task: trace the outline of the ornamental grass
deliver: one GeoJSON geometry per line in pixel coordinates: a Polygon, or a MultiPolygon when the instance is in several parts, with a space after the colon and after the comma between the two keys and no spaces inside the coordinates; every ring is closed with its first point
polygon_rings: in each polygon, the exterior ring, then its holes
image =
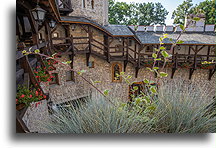
{"type": "Polygon", "coordinates": [[[180,81],[173,81],[172,85],[168,82],[161,82],[160,88],[158,90],[158,98],[154,102],[156,105],[156,109],[151,114],[151,116],[143,114],[139,114],[136,109],[130,109],[127,107],[122,107],[122,104],[126,104],[124,102],[118,101],[111,103],[104,98],[100,96],[94,98],[90,98],[86,103],[77,102],[78,107],[74,107],[74,105],[65,106],[61,106],[56,112],[51,115],[51,123],[44,123],[46,130],[52,133],[209,133],[216,132],[215,99],[213,100],[214,92],[208,92],[205,85],[200,86],[180,81]]]}

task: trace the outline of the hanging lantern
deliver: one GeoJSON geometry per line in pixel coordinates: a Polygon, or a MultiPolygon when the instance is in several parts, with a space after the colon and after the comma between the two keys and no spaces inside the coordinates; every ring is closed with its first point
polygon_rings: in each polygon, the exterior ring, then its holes
{"type": "Polygon", "coordinates": [[[35,20],[35,21],[42,22],[44,21],[45,17],[46,11],[43,9],[38,5],[37,4],[36,8],[32,9],[31,11],[35,20]]]}
{"type": "Polygon", "coordinates": [[[49,24],[50,28],[54,28],[56,24],[56,21],[52,20],[49,22],[49,24]]]}
{"type": "Polygon", "coordinates": [[[74,24],[73,25],[72,23],[71,28],[73,32],[76,28],[76,25],[74,24]]]}

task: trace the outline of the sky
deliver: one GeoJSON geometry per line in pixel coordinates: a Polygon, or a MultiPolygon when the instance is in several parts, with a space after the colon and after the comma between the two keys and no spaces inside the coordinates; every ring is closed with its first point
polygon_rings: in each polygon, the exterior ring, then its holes
{"type": "MultiPolygon", "coordinates": [[[[117,0],[115,1],[124,2],[128,2],[126,3],[135,2],[139,3],[148,2],[160,2],[166,9],[167,11],[168,9],[169,14],[167,15],[166,24],[167,25],[172,25],[173,23],[173,19],[171,19],[172,13],[177,7],[178,5],[182,4],[184,0],[117,0]]],[[[193,0],[194,5],[204,1],[205,0],[193,0]]]]}

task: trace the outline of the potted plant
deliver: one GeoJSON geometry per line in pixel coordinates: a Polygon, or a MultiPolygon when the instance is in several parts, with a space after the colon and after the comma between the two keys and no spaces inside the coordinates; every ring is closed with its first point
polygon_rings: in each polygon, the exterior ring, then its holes
{"type": "Polygon", "coordinates": [[[16,96],[16,106],[17,110],[21,110],[22,109],[25,107],[30,105],[30,103],[39,101],[43,99],[46,99],[46,95],[43,95],[42,91],[39,89],[32,89],[34,88],[28,89],[27,87],[23,86],[18,86],[18,88],[16,96]]]}
{"type": "Polygon", "coordinates": [[[213,69],[215,67],[215,63],[211,62],[204,61],[206,62],[203,62],[197,66],[200,68],[203,69],[213,69]]]}

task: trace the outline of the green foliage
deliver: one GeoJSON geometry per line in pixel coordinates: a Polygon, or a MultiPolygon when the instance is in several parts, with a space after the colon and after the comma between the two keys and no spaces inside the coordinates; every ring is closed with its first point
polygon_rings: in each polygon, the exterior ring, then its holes
{"type": "MultiPolygon", "coordinates": [[[[215,18],[216,11],[215,9],[216,5],[215,0],[206,0],[202,2],[201,2],[197,5],[193,6],[192,0],[185,0],[182,4],[178,6],[176,10],[173,12],[172,17],[173,19],[174,17],[174,23],[179,24],[184,24],[185,18],[186,15],[191,14],[196,14],[194,15],[201,14],[205,14],[206,18],[206,24],[215,24],[216,22],[216,16],[215,18]]],[[[199,19],[200,18],[196,17],[192,19],[198,22],[199,19]]]]}
{"type": "Polygon", "coordinates": [[[109,92],[109,90],[104,90],[104,92],[103,92],[105,96],[108,96],[109,92]]]}
{"type": "Polygon", "coordinates": [[[161,24],[165,24],[165,20],[167,15],[168,15],[168,11],[160,4],[162,3],[154,3],[150,2],[146,3],[132,3],[128,4],[125,2],[117,2],[114,0],[109,0],[109,23],[112,24],[134,25],[146,25],[161,24]]]}
{"type": "Polygon", "coordinates": [[[68,108],[63,106],[51,116],[51,123],[44,122],[47,131],[51,133],[203,133],[216,132],[216,123],[215,100],[211,100],[211,95],[205,89],[205,84],[202,86],[194,87],[198,85],[193,83],[189,85],[185,85],[183,81],[174,81],[172,85],[171,85],[165,81],[163,81],[158,91],[157,98],[156,100],[147,94],[145,97],[135,97],[132,102],[126,103],[117,101],[112,104],[99,96],[88,100],[86,104],[79,102],[75,103],[79,105],[75,108],[72,103],[68,108]]]}
{"type": "Polygon", "coordinates": [[[46,98],[46,96],[44,96],[40,90],[32,89],[28,89],[27,87],[23,86],[18,86],[18,88],[16,96],[16,104],[25,104],[25,106],[29,106],[30,104],[30,103],[39,101],[40,100],[44,98],[46,98]]]}
{"type": "Polygon", "coordinates": [[[41,50],[37,49],[33,52],[38,53],[40,53],[40,51],[41,50]]]}
{"type": "Polygon", "coordinates": [[[176,11],[175,9],[172,15],[172,18],[174,18],[174,23],[177,24],[184,24],[185,18],[186,15],[190,14],[190,9],[191,9],[193,5],[192,0],[187,0],[183,1],[183,3],[179,5],[176,9],[176,11]]]}
{"type": "Polygon", "coordinates": [[[86,72],[86,70],[82,70],[78,72],[77,71],[78,75],[81,75],[86,72]]]}
{"type": "Polygon", "coordinates": [[[164,72],[160,72],[160,76],[163,77],[167,77],[168,75],[168,74],[164,72]]]}
{"type": "Polygon", "coordinates": [[[71,107],[62,107],[59,111],[54,113],[51,118],[52,122],[50,123],[44,122],[46,130],[51,133],[143,133],[150,132],[149,127],[153,121],[148,118],[143,117],[132,110],[130,111],[126,110],[127,106],[128,107],[126,103],[122,103],[116,102],[115,105],[119,107],[114,106],[102,98],[98,98],[90,99],[86,104],[80,103],[82,102],[77,101],[78,106],[76,109],[71,103],[71,107]],[[147,124],[142,124],[145,122],[147,124]]]}
{"type": "Polygon", "coordinates": [[[207,109],[209,105],[213,100],[215,104],[215,100],[210,99],[213,97],[206,89],[206,84],[198,85],[196,83],[192,83],[189,85],[182,81],[174,81],[171,85],[166,81],[164,81],[158,91],[158,100],[157,107],[155,112],[154,117],[158,119],[155,125],[155,131],[163,133],[203,133],[216,132],[216,119],[215,108],[207,113],[207,109]]]}

